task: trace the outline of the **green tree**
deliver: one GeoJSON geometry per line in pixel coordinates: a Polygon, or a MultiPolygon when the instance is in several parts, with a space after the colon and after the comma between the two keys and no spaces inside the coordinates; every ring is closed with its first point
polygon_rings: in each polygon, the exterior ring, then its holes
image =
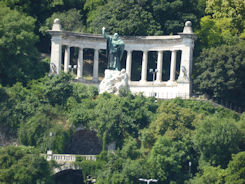
{"type": "Polygon", "coordinates": [[[206,8],[205,10],[207,15],[201,19],[201,28],[198,32],[199,39],[200,37],[201,48],[208,48],[223,44],[233,44],[237,42],[239,38],[245,38],[245,2],[242,0],[206,0],[206,8]]]}
{"type": "Polygon", "coordinates": [[[62,117],[62,112],[58,111],[59,112],[54,112],[57,110],[54,108],[46,105],[44,110],[40,109],[28,119],[27,118],[26,122],[22,122],[18,131],[18,141],[27,146],[33,146],[39,148],[40,151],[45,152],[49,149],[49,145],[53,151],[53,152],[60,153],[64,153],[65,149],[65,147],[68,143],[70,139],[70,132],[68,128],[69,127],[66,127],[65,121],[62,117]],[[49,132],[53,132],[53,137],[49,137],[49,132]]]}
{"type": "Polygon", "coordinates": [[[31,79],[40,77],[47,69],[46,64],[38,61],[38,57],[39,55],[35,47],[38,37],[34,33],[35,18],[34,20],[31,16],[27,16],[15,10],[11,10],[7,7],[0,2],[0,82],[5,85],[8,84],[13,84],[18,81],[27,83],[26,82],[31,79]]]}
{"type": "Polygon", "coordinates": [[[225,169],[221,169],[220,167],[206,166],[205,166],[201,168],[201,169],[194,178],[190,180],[190,183],[193,184],[223,184],[225,183],[225,179],[226,173],[225,169]]]}
{"type": "Polygon", "coordinates": [[[9,147],[4,147],[0,148],[0,182],[4,184],[15,183],[23,184],[44,183],[51,183],[51,170],[47,162],[44,158],[40,156],[36,150],[30,147],[18,146],[7,146],[9,147]]]}
{"type": "Polygon", "coordinates": [[[148,99],[144,97],[140,96],[136,96],[134,97],[130,95],[125,97],[123,97],[107,94],[101,94],[96,100],[96,107],[94,108],[94,112],[93,116],[96,118],[90,122],[90,126],[98,130],[98,134],[101,139],[104,132],[108,133],[107,134],[107,141],[116,141],[119,147],[121,147],[123,143],[123,139],[129,135],[133,137],[137,137],[139,130],[148,125],[152,119],[157,108],[157,104],[154,103],[154,99],[148,99]]]}
{"type": "Polygon", "coordinates": [[[154,19],[151,12],[147,11],[144,7],[145,1],[132,1],[128,0],[124,1],[116,0],[111,1],[102,6],[98,6],[94,12],[93,10],[93,14],[88,14],[92,17],[88,17],[88,25],[89,31],[96,33],[101,33],[101,29],[104,25],[106,27],[108,32],[111,33],[117,32],[121,35],[149,35],[162,34],[161,29],[160,31],[160,26],[154,19]]]}
{"type": "Polygon", "coordinates": [[[94,110],[94,115],[95,119],[90,124],[90,125],[98,130],[98,134],[101,139],[103,134],[103,133],[107,131],[107,142],[116,141],[120,146],[122,143],[123,137],[127,134],[127,130],[129,130],[129,128],[132,132],[134,130],[130,129],[133,124],[133,119],[127,114],[127,110],[128,110],[126,106],[127,102],[122,98],[115,96],[111,96],[113,97],[105,98],[100,98],[97,100],[97,104],[94,110]]]}
{"type": "Polygon", "coordinates": [[[231,33],[239,35],[244,31],[245,31],[245,12],[244,14],[245,6],[245,2],[242,0],[207,0],[206,5],[207,3],[206,9],[206,13],[211,14],[212,14],[212,18],[213,17],[218,20],[219,19],[221,20],[226,18],[227,22],[230,22],[231,33]]]}
{"type": "Polygon", "coordinates": [[[207,163],[211,164],[212,166],[216,166],[220,165],[223,169],[226,167],[233,153],[237,153],[239,150],[239,144],[241,139],[241,135],[238,129],[235,124],[234,120],[230,119],[222,119],[214,116],[212,117],[208,117],[202,121],[197,129],[193,139],[195,145],[197,149],[201,154],[200,161],[201,166],[207,163]]]}
{"type": "Polygon", "coordinates": [[[183,31],[184,23],[189,20],[192,21],[194,27],[198,27],[199,23],[199,20],[204,13],[202,2],[197,0],[151,0],[152,2],[152,7],[151,11],[153,14],[154,20],[161,25],[161,30],[162,30],[164,34],[168,34],[172,33],[176,34],[179,32],[183,31]]]}
{"type": "Polygon", "coordinates": [[[190,139],[180,141],[174,141],[169,138],[170,137],[163,136],[159,136],[158,140],[157,140],[152,149],[148,160],[149,162],[151,173],[151,177],[153,177],[159,180],[159,182],[164,183],[172,183],[170,182],[182,183],[188,176],[188,162],[192,159],[189,150],[187,150],[191,148],[191,143],[190,139]]]}
{"type": "Polygon", "coordinates": [[[196,114],[192,112],[191,113],[191,109],[179,106],[175,101],[173,101],[169,103],[162,102],[162,103],[157,110],[157,115],[155,121],[151,122],[151,124],[146,128],[141,131],[141,140],[145,148],[151,148],[160,135],[164,135],[169,137],[174,140],[179,140],[186,136],[187,135],[191,135],[191,133],[194,129],[196,114]]]}
{"type": "Polygon", "coordinates": [[[226,170],[227,171],[227,175],[225,179],[226,183],[229,184],[241,184],[245,183],[245,152],[243,151],[244,152],[240,152],[234,155],[232,155],[232,160],[230,161],[226,170]]]}
{"type": "Polygon", "coordinates": [[[245,149],[245,113],[242,113],[241,117],[240,115],[240,120],[237,124],[238,128],[241,133],[242,137],[240,145],[240,148],[243,152],[245,149]]]}
{"type": "Polygon", "coordinates": [[[92,109],[96,106],[95,105],[91,100],[92,99],[87,99],[82,101],[82,103],[77,103],[79,104],[74,105],[76,102],[72,101],[71,102],[69,97],[68,102],[71,103],[73,102],[72,106],[73,104],[73,108],[69,108],[69,112],[70,111],[68,115],[69,121],[74,125],[72,126],[78,127],[82,125],[83,127],[87,127],[88,129],[90,121],[94,120],[93,113],[94,115],[94,110],[92,109]]]}
{"type": "Polygon", "coordinates": [[[59,18],[61,22],[62,28],[62,30],[67,31],[80,32],[84,32],[85,28],[85,26],[83,23],[83,17],[81,13],[81,10],[73,9],[68,10],[63,12],[57,12],[53,13],[51,17],[47,18],[44,25],[40,28],[40,31],[45,35],[49,33],[47,31],[52,29],[52,24],[53,26],[54,19],[59,18]]]}
{"type": "Polygon", "coordinates": [[[44,85],[44,94],[45,96],[48,100],[51,105],[59,104],[66,104],[66,100],[71,96],[73,91],[73,87],[71,83],[71,75],[63,73],[60,74],[55,76],[50,76],[50,79],[45,82],[44,85]]]}
{"type": "Polygon", "coordinates": [[[12,9],[15,9],[37,19],[39,24],[36,26],[38,26],[42,23],[50,16],[55,12],[60,12],[68,10],[74,8],[79,9],[83,9],[83,7],[85,0],[39,0],[38,3],[34,0],[3,0],[3,3],[12,9]]]}
{"type": "Polygon", "coordinates": [[[36,97],[31,95],[27,89],[20,83],[16,83],[16,84],[9,88],[4,88],[6,93],[5,94],[5,99],[0,104],[1,108],[0,109],[0,119],[1,125],[7,135],[16,137],[17,131],[20,126],[20,122],[24,121],[35,112],[35,108],[37,107],[39,103],[37,98],[36,97]]]}
{"type": "Polygon", "coordinates": [[[213,98],[220,98],[226,101],[232,102],[241,106],[244,105],[244,97],[245,95],[241,89],[243,89],[245,85],[244,81],[245,73],[245,49],[243,42],[232,46],[228,46],[224,45],[216,48],[204,49],[199,57],[196,59],[195,66],[194,80],[193,80],[196,92],[207,95],[213,98]]]}

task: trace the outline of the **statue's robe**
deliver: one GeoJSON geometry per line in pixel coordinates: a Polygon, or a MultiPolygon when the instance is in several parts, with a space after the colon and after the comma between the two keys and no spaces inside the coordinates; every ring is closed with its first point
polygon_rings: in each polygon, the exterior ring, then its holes
{"type": "Polygon", "coordinates": [[[108,61],[107,68],[113,70],[121,70],[121,60],[123,55],[124,49],[125,46],[123,41],[119,39],[114,39],[109,36],[105,33],[104,32],[104,36],[107,40],[107,48],[106,53],[108,61]]]}

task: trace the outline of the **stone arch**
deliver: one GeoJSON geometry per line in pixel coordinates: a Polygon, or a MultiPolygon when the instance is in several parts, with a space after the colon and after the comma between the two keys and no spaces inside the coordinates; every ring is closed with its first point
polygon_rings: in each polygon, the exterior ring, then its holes
{"type": "Polygon", "coordinates": [[[77,131],[72,135],[70,143],[67,147],[66,152],[70,154],[90,155],[96,155],[100,153],[102,149],[102,143],[100,139],[98,137],[96,132],[92,130],[84,129],[77,129],[77,131]]]}
{"type": "Polygon", "coordinates": [[[53,175],[54,183],[57,184],[67,184],[65,183],[74,184],[84,184],[84,180],[82,172],[83,171],[79,169],[69,168],[68,167],[66,168],[64,170],[64,168],[58,171],[57,169],[58,172],[53,175]]]}

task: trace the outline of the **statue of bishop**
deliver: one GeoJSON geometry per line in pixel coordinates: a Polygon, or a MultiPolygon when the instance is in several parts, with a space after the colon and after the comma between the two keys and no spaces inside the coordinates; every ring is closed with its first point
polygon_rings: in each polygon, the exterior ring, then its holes
{"type": "Polygon", "coordinates": [[[120,71],[121,69],[121,61],[123,54],[125,45],[123,41],[122,40],[118,38],[118,33],[115,33],[113,37],[110,37],[105,31],[105,27],[102,28],[102,33],[105,39],[106,37],[107,41],[107,45],[106,54],[108,60],[107,69],[120,71]]]}

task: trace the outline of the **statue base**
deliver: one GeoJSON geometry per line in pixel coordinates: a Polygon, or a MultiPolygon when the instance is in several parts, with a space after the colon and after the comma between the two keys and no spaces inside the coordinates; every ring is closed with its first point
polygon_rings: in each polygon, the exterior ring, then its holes
{"type": "Polygon", "coordinates": [[[120,89],[124,88],[128,89],[128,78],[125,69],[123,69],[120,71],[106,69],[105,72],[105,76],[103,80],[101,82],[99,86],[99,92],[100,94],[105,92],[113,94],[119,94],[120,89]]]}

